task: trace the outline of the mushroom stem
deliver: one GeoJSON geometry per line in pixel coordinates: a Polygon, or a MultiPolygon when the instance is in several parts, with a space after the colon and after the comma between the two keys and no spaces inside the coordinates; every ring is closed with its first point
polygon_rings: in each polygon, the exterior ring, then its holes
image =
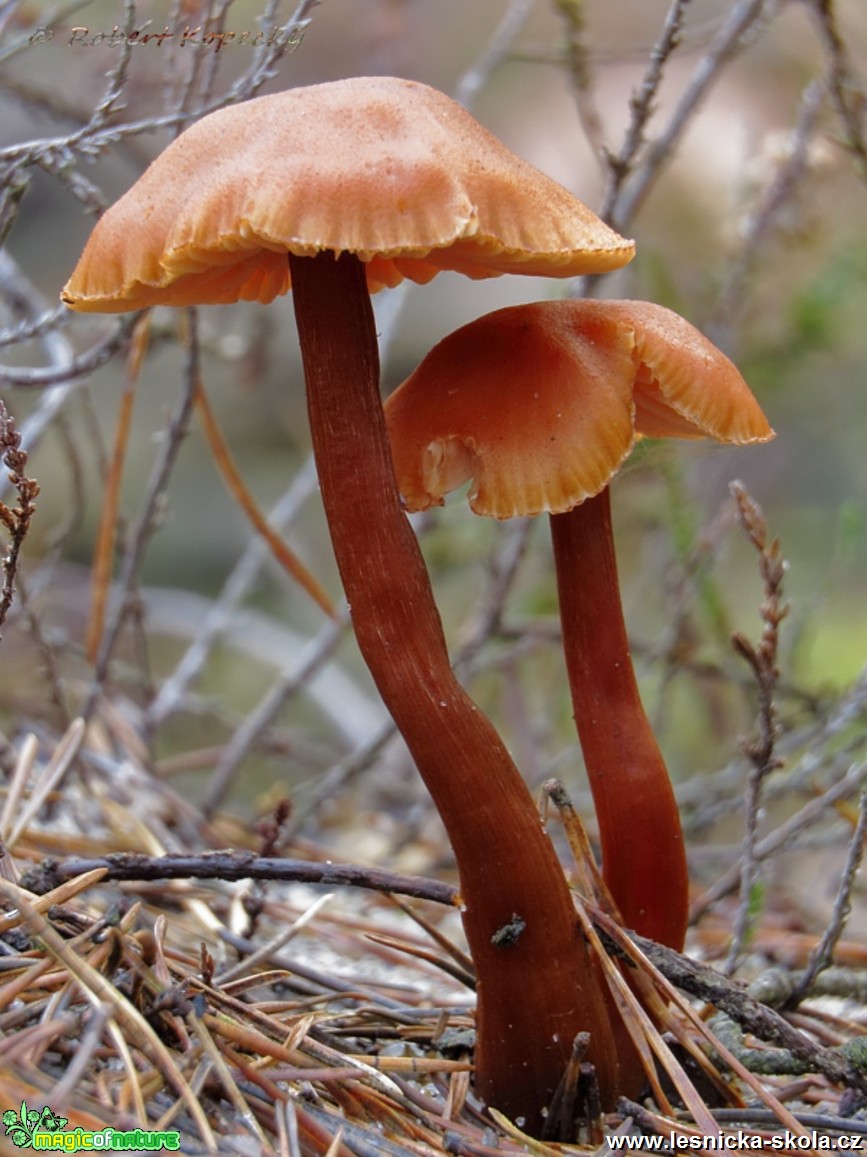
{"type": "Polygon", "coordinates": [[[478,976],[477,1091],[488,1104],[524,1121],[531,1133],[541,1130],[543,1113],[565,1069],[576,1033],[589,1030],[603,1097],[609,1105],[617,1091],[617,1061],[611,1038],[604,986],[579,932],[566,879],[541,823],[531,795],[494,728],[454,677],[424,561],[399,499],[381,405],[376,331],[362,262],[345,254],[290,259],[294,301],[307,387],[311,429],[325,511],[359,646],[383,699],[404,738],[445,825],[459,868],[464,925],[478,976]]]}
{"type": "Polygon", "coordinates": [[[679,813],[663,758],[642,706],[632,664],[621,604],[611,522],[609,488],[564,513],[550,516],[555,558],[566,663],[575,717],[598,819],[604,878],[627,927],[679,951],[683,947],[688,915],[688,876],[679,813]]]}

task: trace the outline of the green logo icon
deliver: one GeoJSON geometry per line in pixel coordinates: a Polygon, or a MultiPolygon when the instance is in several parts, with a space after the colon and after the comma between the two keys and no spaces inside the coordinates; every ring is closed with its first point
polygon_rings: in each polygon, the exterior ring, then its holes
{"type": "Polygon", "coordinates": [[[22,1101],[19,1114],[10,1108],[2,1113],[2,1120],[6,1130],[6,1136],[17,1146],[23,1148],[32,1146],[35,1132],[55,1133],[66,1126],[68,1118],[57,1116],[50,1108],[45,1107],[40,1111],[27,1108],[26,1101],[22,1101]]]}
{"type": "Polygon", "coordinates": [[[165,1149],[176,1152],[180,1150],[180,1134],[176,1131],[155,1131],[138,1128],[126,1131],[107,1126],[96,1131],[86,1130],[79,1126],[67,1131],[68,1118],[59,1116],[46,1106],[40,1110],[29,1109],[23,1100],[19,1111],[8,1109],[1,1114],[6,1136],[18,1148],[31,1148],[36,1151],[88,1152],[123,1151],[157,1151],[165,1149]]]}

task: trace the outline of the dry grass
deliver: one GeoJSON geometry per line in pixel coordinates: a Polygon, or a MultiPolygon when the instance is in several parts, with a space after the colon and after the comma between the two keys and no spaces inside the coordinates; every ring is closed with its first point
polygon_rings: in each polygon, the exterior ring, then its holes
{"type": "MultiPolygon", "coordinates": [[[[574,1143],[532,1142],[503,1117],[484,1114],[471,1092],[473,1008],[471,966],[461,952],[454,889],[416,880],[416,891],[433,899],[399,903],[378,891],[264,879],[199,880],[197,871],[228,874],[232,846],[239,871],[281,851],[280,815],[252,832],[220,813],[208,823],[123,747],[123,732],[101,719],[71,726],[46,762],[35,739],[24,746],[11,778],[3,818],[0,1097],[5,1108],[50,1106],[71,1128],[178,1130],[182,1153],[384,1154],[562,1152],[599,1148],[604,1135],[634,1127],[688,1137],[742,1129],[761,1134],[867,1133],[867,1124],[847,1114],[864,1098],[867,1073],[854,1044],[867,1018],[855,971],[822,973],[814,992],[830,979],[853,997],[833,1015],[810,1002],[787,1020],[717,973],[649,944],[634,944],[602,910],[579,904],[581,919],[653,1076],[647,1100],[607,1117],[593,1114],[592,1080],[578,1056],[552,1112],[574,1143]],[[186,858],[184,878],[155,879],[154,861],[181,846],[199,848],[199,869],[186,858]],[[603,944],[617,957],[631,959],[629,986],[603,944]],[[716,1036],[707,1020],[714,1007],[724,1010],[716,1036]],[[101,857],[106,865],[82,870],[82,860],[101,857]],[[86,766],[86,752],[115,752],[86,766]]],[[[693,949],[709,956],[718,953],[713,920],[695,931],[693,949]]],[[[400,888],[404,880],[358,867],[358,882],[400,888]]],[[[752,964],[775,955],[770,929],[752,945],[752,964]]],[[[837,943],[837,958],[863,968],[866,951],[837,943]]],[[[560,794],[559,799],[573,846],[581,852],[580,828],[560,794]]],[[[791,960],[805,956],[809,942],[778,934],[791,960]]],[[[328,872],[324,851],[304,843],[305,858],[328,872]]],[[[790,1000],[797,974],[771,1001],[779,1007],[790,1000]]],[[[583,861],[585,886],[594,887],[594,871],[583,861]]],[[[764,974],[757,989],[768,999],[770,979],[764,974]]]]}

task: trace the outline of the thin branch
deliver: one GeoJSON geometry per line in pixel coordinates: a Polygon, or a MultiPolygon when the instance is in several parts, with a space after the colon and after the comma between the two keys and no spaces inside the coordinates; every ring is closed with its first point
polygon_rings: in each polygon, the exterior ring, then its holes
{"type": "Polygon", "coordinates": [[[349,624],[348,614],[344,612],[324,626],[318,637],[313,639],[298,665],[280,674],[233,735],[210,779],[208,788],[201,801],[203,814],[207,817],[211,816],[229,791],[234,777],[245,759],[250,755],[261,736],[273,722],[288,700],[300,691],[332,655],[349,624]]]}
{"type": "Polygon", "coordinates": [[[858,820],[854,829],[829,923],[786,1005],[787,1009],[795,1009],[808,994],[818,976],[832,965],[835,948],[842,935],[851,913],[852,894],[864,852],[865,839],[867,835],[867,793],[861,792],[858,820]]]}
{"type": "Polygon", "coordinates": [[[139,315],[128,315],[119,322],[108,336],[95,343],[90,349],[79,355],[75,355],[68,364],[56,367],[22,368],[0,365],[0,382],[6,385],[33,388],[60,385],[66,386],[77,378],[88,375],[108,362],[117,352],[125,347],[139,315]]]}
{"type": "Polygon", "coordinates": [[[740,984],[731,981],[709,966],[701,964],[653,942],[633,935],[635,942],[665,977],[679,989],[715,1006],[760,1040],[784,1048],[793,1056],[806,1062],[811,1070],[823,1073],[832,1081],[864,1090],[867,1080],[839,1051],[821,1047],[791,1024],[778,1012],[762,1003],[740,984]]]}
{"type": "Polygon", "coordinates": [[[285,54],[295,50],[301,43],[305,32],[312,22],[314,10],[321,0],[300,0],[290,18],[281,25],[277,27],[276,15],[279,9],[279,0],[269,0],[260,19],[260,29],[269,35],[265,43],[257,48],[253,63],[244,76],[230,89],[229,102],[245,101],[257,93],[266,82],[276,76],[276,65],[285,54]],[[276,27],[276,36],[270,30],[276,27]]]}
{"type": "Polygon", "coordinates": [[[645,143],[647,127],[655,111],[657,95],[664,75],[665,66],[680,43],[686,9],[691,0],[673,0],[665,19],[661,33],[651,52],[648,67],[640,85],[630,98],[630,121],[621,147],[617,155],[607,154],[610,176],[600,215],[607,220],[619,219],[617,205],[623,184],[632,171],[637,156],[645,143]]]}
{"type": "Polygon", "coordinates": [[[107,880],[147,881],[167,879],[214,879],[229,881],[248,879],[301,882],[331,887],[349,886],[413,897],[453,907],[458,903],[458,890],[451,885],[422,877],[406,876],[353,864],[309,861],[256,856],[252,853],[222,851],[197,855],[177,855],[153,857],[128,853],[119,853],[91,859],[69,859],[45,865],[47,887],[66,881],[94,870],[105,869],[107,880]]]}
{"type": "Polygon", "coordinates": [[[729,267],[725,282],[720,291],[712,328],[718,331],[722,325],[729,329],[749,306],[749,298],[745,291],[745,284],[751,272],[763,260],[765,244],[777,226],[785,209],[804,189],[804,179],[810,168],[810,149],[825,97],[824,84],[814,80],[804,90],[796,123],[792,131],[786,154],[765,191],[750,214],[741,231],[739,254],[729,267]]]}
{"type": "MultiPolygon", "coordinates": [[[[867,778],[867,762],[862,761],[851,764],[845,775],[820,795],[811,800],[792,816],[756,843],[754,849],[755,862],[760,863],[794,842],[800,834],[842,800],[850,798],[861,790],[867,778]]],[[[704,912],[737,887],[741,879],[741,864],[740,860],[730,867],[691,907],[691,923],[697,921],[704,912]]]]}
{"type": "Polygon", "coordinates": [[[608,207],[608,220],[618,232],[627,229],[667,162],[671,160],[684,133],[701,103],[726,66],[760,25],[771,20],[782,0],[742,0],[732,6],[727,19],[696,68],[665,128],[646,150],[642,161],[608,207]]]}
{"type": "Polygon", "coordinates": [[[461,77],[453,92],[454,99],[466,107],[471,107],[478,93],[487,86],[493,73],[507,57],[514,41],[528,19],[534,0],[511,0],[497,27],[488,40],[484,50],[461,77]]]}
{"type": "MultiPolygon", "coordinates": [[[[153,731],[178,709],[188,689],[200,675],[213,648],[236,620],[238,609],[254,584],[270,554],[268,544],[259,536],[253,536],[225,581],[222,591],[216,597],[197,635],[171,674],[165,678],[156,697],[146,711],[147,728],[153,731]]],[[[291,485],[267,515],[269,523],[278,531],[283,532],[297,515],[302,505],[316,489],[316,474],[311,456],[297,473],[291,485]]]]}
{"type": "Polygon", "coordinates": [[[833,0],[813,0],[813,6],[817,14],[821,37],[828,56],[828,67],[826,81],[832,102],[845,134],[845,145],[851,154],[862,177],[867,180],[867,141],[865,137],[865,109],[867,105],[863,84],[858,83],[852,71],[845,44],[837,26],[833,0]]]}
{"type": "Polygon", "coordinates": [[[263,514],[248,488],[235,462],[202,386],[200,382],[196,398],[198,414],[215,464],[229,492],[246,516],[254,530],[268,545],[272,554],[279,564],[311,598],[326,616],[334,619],[337,614],[333,601],[317,578],[277,533],[263,514]]]}
{"type": "Polygon", "coordinates": [[[565,62],[574,94],[578,117],[587,139],[600,163],[609,159],[609,152],[605,143],[604,128],[597,104],[590,61],[591,53],[585,39],[585,25],[586,7],[585,0],[554,0],[554,6],[563,18],[566,26],[565,62]]]}
{"type": "Polygon", "coordinates": [[[741,858],[740,901],[725,969],[728,975],[735,970],[752,926],[754,907],[754,893],[758,878],[756,851],[761,800],[765,780],[783,764],[775,752],[778,728],[775,696],[779,675],[777,660],[780,624],[790,609],[782,599],[783,580],[788,566],[782,557],[778,539],[769,540],[767,522],[761,509],[740,482],[733,482],[729,487],[736,504],[737,517],[757,553],[764,592],[760,613],[764,626],[759,643],[755,646],[737,632],[732,639],[734,647],[752,669],[758,693],[758,739],[743,744],[743,748],[752,766],[748,781],[745,808],[745,833],[741,858]]]}
{"type": "Polygon", "coordinates": [[[140,564],[146,547],[158,524],[161,506],[177,458],[188,431],[195,405],[195,399],[200,377],[199,357],[200,353],[195,310],[187,310],[186,315],[186,338],[187,356],[183,376],[183,388],[174,413],[161,440],[161,449],[144,492],[138,518],[131,528],[117,585],[121,593],[121,604],[111,623],[106,626],[96,660],[93,680],[83,713],[87,718],[94,708],[107,676],[110,659],[117,641],[133,611],[140,564]]]}

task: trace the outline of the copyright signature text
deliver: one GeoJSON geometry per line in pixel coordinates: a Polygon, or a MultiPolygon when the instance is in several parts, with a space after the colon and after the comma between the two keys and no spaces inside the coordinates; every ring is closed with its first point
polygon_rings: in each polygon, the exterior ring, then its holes
{"type": "Polygon", "coordinates": [[[182,30],[174,30],[167,27],[157,32],[147,28],[128,31],[115,25],[110,31],[100,30],[85,26],[74,26],[60,34],[54,29],[46,26],[37,28],[29,38],[30,44],[36,46],[64,37],[69,47],[109,47],[154,45],[158,48],[168,44],[182,48],[205,48],[218,53],[226,46],[244,45],[251,47],[283,47],[293,51],[299,46],[304,34],[304,28],[300,26],[286,28],[274,27],[269,31],[207,31],[201,26],[186,25],[182,30]]]}

